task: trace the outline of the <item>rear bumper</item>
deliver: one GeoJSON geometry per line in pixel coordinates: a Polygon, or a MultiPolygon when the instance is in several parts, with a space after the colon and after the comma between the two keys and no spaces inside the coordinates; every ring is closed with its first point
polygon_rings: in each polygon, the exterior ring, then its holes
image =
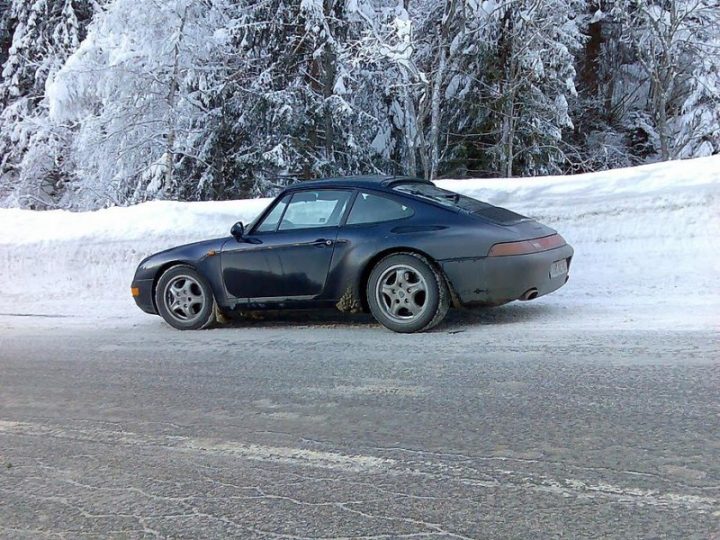
{"type": "Polygon", "coordinates": [[[154,280],[150,279],[151,280],[137,280],[133,281],[131,287],[138,290],[138,295],[133,297],[139,308],[143,311],[150,314],[157,314],[153,299],[153,286],[154,280]]]}
{"type": "Polygon", "coordinates": [[[532,289],[537,289],[537,297],[548,294],[560,288],[567,282],[568,273],[551,278],[550,269],[553,262],[566,259],[569,270],[574,251],[571,246],[566,245],[562,247],[542,252],[522,255],[449,260],[440,262],[459,302],[462,306],[487,305],[497,305],[520,299],[527,292],[532,289]]]}

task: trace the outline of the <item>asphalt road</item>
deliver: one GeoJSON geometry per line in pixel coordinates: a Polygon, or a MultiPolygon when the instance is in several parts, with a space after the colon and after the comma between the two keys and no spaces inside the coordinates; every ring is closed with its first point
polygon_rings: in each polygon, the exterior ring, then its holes
{"type": "Polygon", "coordinates": [[[4,316],[0,320],[0,536],[4,538],[84,537],[273,538],[720,538],[720,346],[714,331],[606,330],[541,324],[542,308],[508,307],[491,317],[450,322],[431,335],[396,336],[360,318],[347,323],[333,317],[309,323],[301,318],[257,322],[205,332],[183,333],[170,330],[153,318],[110,326],[4,316]]]}

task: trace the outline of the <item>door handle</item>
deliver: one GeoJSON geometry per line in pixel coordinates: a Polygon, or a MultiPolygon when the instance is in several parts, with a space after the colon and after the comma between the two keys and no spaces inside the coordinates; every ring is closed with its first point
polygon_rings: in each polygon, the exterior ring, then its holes
{"type": "Polygon", "coordinates": [[[333,245],[333,241],[328,239],[317,239],[313,244],[314,246],[321,247],[329,247],[333,245]]]}

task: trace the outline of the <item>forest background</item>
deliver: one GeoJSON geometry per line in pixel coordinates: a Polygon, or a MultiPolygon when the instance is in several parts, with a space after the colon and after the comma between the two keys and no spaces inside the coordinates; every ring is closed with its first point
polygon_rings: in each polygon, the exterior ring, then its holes
{"type": "Polygon", "coordinates": [[[428,178],[517,177],[577,173],[720,153],[720,4],[713,0],[0,0],[0,205],[26,208],[87,210],[154,200],[221,200],[271,195],[288,183],[319,177],[356,174],[409,174],[428,178]]]}

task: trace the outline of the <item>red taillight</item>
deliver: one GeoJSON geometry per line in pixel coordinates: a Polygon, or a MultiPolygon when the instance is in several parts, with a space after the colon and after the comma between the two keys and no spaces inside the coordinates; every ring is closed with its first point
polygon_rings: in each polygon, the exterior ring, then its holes
{"type": "Polygon", "coordinates": [[[507,256],[527,254],[545,251],[566,245],[566,242],[562,236],[558,234],[546,237],[522,241],[496,244],[490,249],[489,256],[507,256]]]}

